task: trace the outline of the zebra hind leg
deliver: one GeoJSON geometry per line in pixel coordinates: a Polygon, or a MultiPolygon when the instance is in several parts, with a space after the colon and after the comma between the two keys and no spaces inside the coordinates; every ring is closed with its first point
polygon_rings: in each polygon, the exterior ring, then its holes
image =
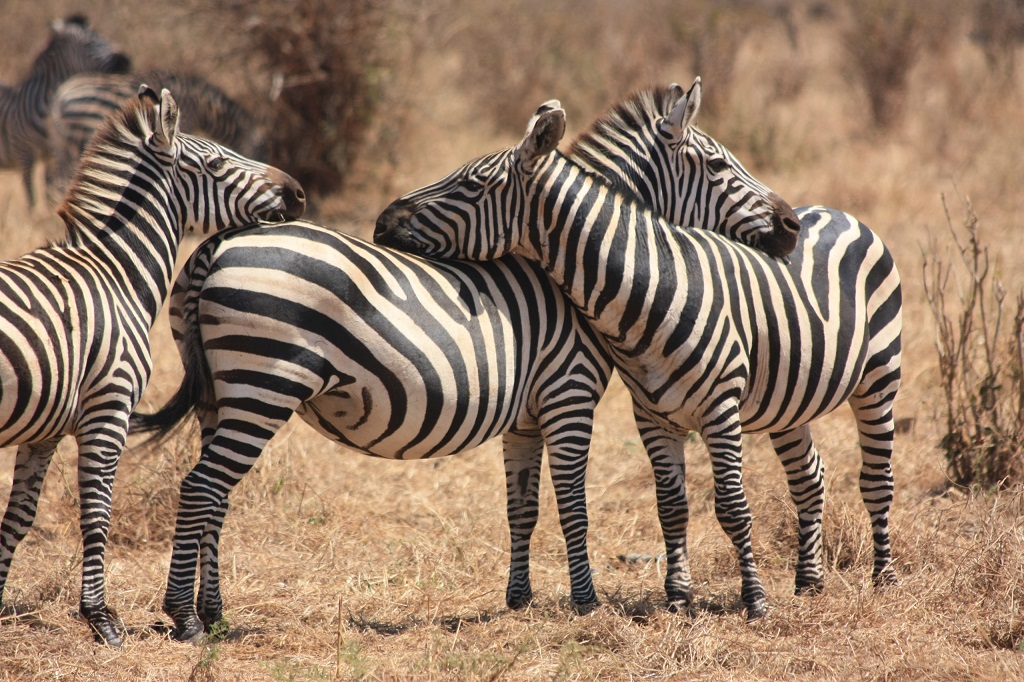
{"type": "Polygon", "coordinates": [[[197,614],[203,624],[206,633],[216,636],[218,631],[226,631],[227,623],[223,621],[223,602],[220,588],[219,573],[219,539],[229,504],[228,498],[224,498],[211,521],[207,525],[200,541],[200,556],[199,587],[197,601],[197,614]]]}
{"type": "Polygon", "coordinates": [[[512,609],[520,609],[525,607],[533,600],[529,566],[531,538],[537,522],[539,504],[538,499],[540,474],[544,442],[539,432],[525,434],[508,432],[503,438],[504,462],[506,478],[507,514],[510,536],[510,554],[509,577],[506,592],[506,605],[512,609]]]}
{"type": "Polygon", "coordinates": [[[13,481],[7,508],[0,526],[0,604],[13,559],[13,554],[32,526],[36,517],[42,484],[60,438],[43,442],[20,445],[17,450],[13,481]]]}
{"type": "Polygon", "coordinates": [[[670,434],[634,408],[634,416],[652,468],[655,482],[658,514],[666,548],[666,566],[665,587],[668,609],[673,612],[685,612],[691,608],[693,601],[692,581],[687,552],[687,533],[689,513],[685,484],[684,434],[670,434]]]}
{"type": "Polygon", "coordinates": [[[894,485],[891,463],[895,429],[892,407],[892,398],[888,396],[873,401],[856,397],[849,401],[857,421],[862,458],[862,466],[860,476],[860,488],[863,501],[871,519],[874,552],[873,581],[876,586],[892,585],[898,581],[892,566],[889,521],[889,513],[893,499],[894,485]]]}
{"type": "Polygon", "coordinates": [[[795,583],[795,595],[817,594],[824,589],[822,522],[825,495],[823,467],[821,459],[812,439],[809,426],[805,425],[793,430],[771,434],[771,442],[785,470],[790,493],[798,515],[798,558],[795,583]]]}

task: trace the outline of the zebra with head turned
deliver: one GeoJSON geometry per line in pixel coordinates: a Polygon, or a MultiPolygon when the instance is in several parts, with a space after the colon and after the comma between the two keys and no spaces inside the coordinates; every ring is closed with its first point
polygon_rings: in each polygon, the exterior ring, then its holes
{"type": "MultiPolygon", "coordinates": [[[[848,401],[858,422],[862,451],[861,491],[871,516],[875,555],[873,575],[876,584],[893,582],[888,521],[893,489],[890,461],[893,439],[893,402],[900,383],[901,292],[899,278],[892,257],[875,235],[814,208],[804,215],[810,224],[787,263],[746,249],[706,231],[677,228],[556,149],[564,131],[564,113],[554,100],[539,108],[520,145],[467,164],[441,180],[396,200],[378,219],[375,241],[422,255],[486,260],[513,253],[539,263],[609,344],[615,364],[632,395],[638,419],[680,436],[691,430],[699,433],[710,451],[715,484],[716,515],[737,548],[742,576],[741,596],[750,618],[763,616],[767,603],[751,550],[751,516],[742,485],[741,433],[767,431],[785,467],[799,512],[800,538],[797,591],[816,591],[822,584],[820,527],[823,496],[821,463],[807,423],[848,401]]],[[[671,595],[688,604],[693,598],[688,581],[681,594],[671,595]]],[[[715,183],[713,170],[700,181],[715,183]]],[[[685,534],[685,506],[679,512],[685,534]]]]}
{"type": "Polygon", "coordinates": [[[30,204],[34,203],[32,172],[35,160],[48,154],[46,122],[53,93],[63,81],[77,73],[90,72],[122,73],[128,70],[131,62],[124,55],[115,51],[108,41],[89,28],[87,19],[79,14],[51,22],[51,35],[48,45],[35,59],[28,74],[17,86],[0,88],[0,168],[20,168],[25,189],[30,204]]]}
{"type": "Polygon", "coordinates": [[[251,161],[209,141],[179,133],[177,105],[166,89],[159,95],[143,85],[138,96],[109,117],[80,164],[66,198],[58,211],[69,232],[63,241],[0,264],[0,446],[18,445],[12,490],[0,528],[0,597],[6,582],[15,549],[34,522],[41,485],[57,445],[64,435],[74,434],[79,449],[79,486],[83,543],[81,613],[97,635],[112,645],[119,645],[122,637],[104,596],[104,553],[110,519],[112,482],[128,429],[128,417],[145,388],[153,366],[147,337],[170,286],[177,251],[186,231],[218,229],[261,220],[277,221],[300,216],[305,205],[302,190],[292,178],[275,168],[251,161]]]}
{"type": "Polygon", "coordinates": [[[220,143],[247,157],[262,159],[265,151],[265,131],[253,115],[219,88],[196,74],[163,71],[156,71],[140,74],[82,73],[64,81],[54,94],[47,123],[50,162],[47,167],[47,192],[53,202],[58,203],[89,140],[110,113],[118,109],[125,99],[134,98],[141,83],[172,91],[180,108],[182,122],[191,131],[220,143]]]}
{"type": "MultiPolygon", "coordinates": [[[[230,491],[253,465],[268,441],[295,411],[326,437],[375,456],[407,459],[451,455],[503,434],[511,552],[506,602],[513,609],[530,602],[529,543],[537,518],[539,474],[545,441],[568,557],[573,602],[583,611],[597,603],[587,553],[584,479],[594,408],[605,389],[612,369],[607,349],[538,267],[515,256],[492,264],[434,262],[387,249],[305,222],[262,228],[218,233],[195,251],[173,287],[170,306],[171,326],[187,371],[178,393],[156,415],[132,415],[133,428],[165,434],[195,406],[202,425],[202,457],[183,482],[164,609],[174,619],[176,637],[190,640],[222,617],[217,560],[219,536],[230,491]],[[199,562],[199,597],[193,586],[199,562]]],[[[774,239],[757,230],[792,230],[796,222],[789,207],[737,166],[734,192],[696,192],[681,203],[715,201],[716,210],[697,206],[691,211],[705,217],[704,226],[756,242],[782,256],[793,239],[774,239]]],[[[657,102],[679,122],[688,102],[680,90],[662,91],[657,102]]],[[[661,507],[677,510],[680,486],[665,483],[661,507]]],[[[645,442],[670,439],[654,425],[645,431],[645,442]]],[[[666,460],[658,475],[674,480],[679,472],[666,460]]],[[[672,586],[679,579],[674,572],[665,579],[672,586]]]]}

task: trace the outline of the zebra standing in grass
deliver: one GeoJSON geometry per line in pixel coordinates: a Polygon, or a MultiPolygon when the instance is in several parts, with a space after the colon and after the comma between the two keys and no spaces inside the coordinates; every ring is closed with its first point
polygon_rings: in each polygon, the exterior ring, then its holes
{"type": "Polygon", "coordinates": [[[168,291],[179,245],[186,230],[210,230],[258,221],[299,217],[304,207],[303,191],[294,180],[276,168],[253,162],[211,142],[178,132],[178,111],[171,94],[142,87],[139,96],[110,117],[83,158],[64,203],[58,211],[69,231],[64,241],[0,264],[0,446],[18,445],[12,490],[0,528],[0,597],[5,585],[15,550],[34,522],[41,485],[58,443],[64,435],[73,434],[78,444],[83,554],[81,612],[96,634],[112,646],[121,643],[115,616],[106,606],[104,592],[104,553],[110,519],[113,476],[126,438],[129,414],[141,396],[153,368],[147,337],[168,291]]]}
{"type": "Polygon", "coordinates": [[[115,74],[93,73],[79,74],[65,80],[55,93],[49,110],[47,135],[50,153],[50,162],[47,167],[47,191],[53,203],[59,202],[77,163],[89,140],[110,113],[117,110],[125,100],[135,97],[141,82],[157,88],[165,88],[173,92],[179,105],[183,124],[196,135],[201,135],[226,146],[247,157],[262,159],[265,152],[265,133],[252,114],[217,87],[195,74],[157,71],[141,74],[115,74]]]}
{"type": "MultiPolygon", "coordinates": [[[[682,437],[688,430],[700,433],[711,453],[718,520],[737,548],[742,576],[741,595],[750,619],[764,615],[767,600],[751,552],[751,515],[742,486],[741,432],[767,431],[786,468],[799,513],[801,554],[797,577],[797,592],[821,588],[820,527],[823,493],[821,463],[807,423],[848,401],[858,422],[863,456],[861,490],[872,519],[875,554],[873,576],[877,585],[892,582],[888,520],[893,488],[890,461],[893,438],[892,406],[900,381],[901,292],[894,262],[879,240],[867,230],[849,229],[823,211],[811,210],[806,217],[818,220],[801,239],[788,263],[748,250],[707,231],[676,228],[555,150],[564,132],[564,113],[555,101],[540,107],[520,145],[469,163],[438,182],[396,200],[378,219],[375,241],[422,255],[486,260],[514,253],[539,263],[608,342],[617,368],[630,390],[639,419],[682,437]]],[[[682,595],[669,595],[692,602],[689,583],[682,595]]],[[[678,514],[685,527],[685,505],[678,514]]]]}
{"type": "MultiPolygon", "coordinates": [[[[157,415],[132,415],[133,428],[165,434],[196,407],[202,424],[202,458],[183,483],[164,609],[174,620],[177,639],[193,639],[222,616],[217,562],[218,541],[230,491],[253,465],[267,442],[295,411],[328,438],[377,456],[408,459],[455,454],[503,433],[511,554],[506,601],[513,609],[530,602],[529,541],[536,522],[541,454],[546,441],[570,569],[572,600],[583,611],[597,603],[587,555],[584,478],[594,409],[607,384],[612,366],[606,347],[537,266],[517,257],[490,264],[433,262],[380,247],[306,222],[261,229],[245,229],[218,234],[196,249],[175,284],[170,301],[171,326],[187,371],[179,391],[157,415]],[[197,562],[200,579],[197,614],[194,586],[197,562]]],[[[718,210],[692,209],[707,218],[706,226],[752,241],[782,256],[795,240],[770,233],[796,229],[791,208],[737,167],[733,192],[696,192],[683,203],[714,201],[718,210]]],[[[660,92],[658,102],[677,124],[688,104],[679,88],[660,92]]],[[[676,509],[680,486],[666,484],[665,508],[676,509]]],[[[645,432],[648,438],[665,437],[653,426],[645,432]]],[[[679,474],[667,466],[658,471],[672,478],[679,474]]]]}
{"type": "Polygon", "coordinates": [[[0,91],[0,168],[20,168],[25,189],[30,204],[34,203],[32,173],[35,160],[48,155],[47,132],[47,117],[53,93],[63,81],[77,73],[90,72],[120,73],[128,70],[130,63],[127,57],[115,51],[107,41],[89,28],[86,18],[79,14],[51,22],[51,36],[48,45],[36,58],[26,78],[15,87],[4,86],[0,91]]]}

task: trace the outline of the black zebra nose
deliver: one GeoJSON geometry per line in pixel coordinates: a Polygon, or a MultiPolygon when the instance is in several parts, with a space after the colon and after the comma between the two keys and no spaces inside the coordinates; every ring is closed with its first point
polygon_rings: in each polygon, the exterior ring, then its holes
{"type": "Polygon", "coordinates": [[[281,195],[285,205],[284,214],[287,219],[299,219],[303,214],[306,207],[306,196],[300,183],[289,175],[278,169],[270,167],[267,174],[271,182],[281,186],[281,195]]]}
{"type": "Polygon", "coordinates": [[[790,254],[796,247],[802,226],[798,217],[790,205],[778,195],[773,192],[767,196],[772,208],[771,222],[773,227],[772,234],[760,240],[757,246],[770,255],[778,257],[784,257],[790,254]]]}
{"type": "Polygon", "coordinates": [[[376,244],[387,246],[394,246],[401,228],[407,224],[409,218],[413,215],[412,203],[399,199],[392,202],[379,216],[376,222],[373,239],[376,244]]]}

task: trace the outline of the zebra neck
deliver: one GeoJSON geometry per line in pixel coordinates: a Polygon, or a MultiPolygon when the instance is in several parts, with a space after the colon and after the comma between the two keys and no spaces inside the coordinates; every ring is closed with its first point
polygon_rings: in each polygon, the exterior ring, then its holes
{"type": "Polygon", "coordinates": [[[560,158],[543,171],[527,204],[530,212],[525,221],[526,239],[536,253],[524,248],[523,255],[536,259],[574,304],[591,322],[594,328],[621,352],[632,354],[643,351],[650,342],[646,324],[637,321],[664,319],[673,301],[673,293],[686,279],[686,268],[678,266],[688,260],[692,246],[685,237],[675,238],[669,227],[638,203],[615,192],[598,177],[588,174],[569,160],[560,158]]]}
{"type": "Polygon", "coordinates": [[[133,307],[152,324],[169,292],[173,269],[183,235],[182,219],[177,213],[169,189],[156,182],[151,174],[141,175],[137,170],[119,185],[85,179],[73,186],[59,212],[67,227],[68,235],[63,247],[76,250],[85,258],[92,261],[113,286],[125,292],[128,300],[134,302],[133,307]]]}

